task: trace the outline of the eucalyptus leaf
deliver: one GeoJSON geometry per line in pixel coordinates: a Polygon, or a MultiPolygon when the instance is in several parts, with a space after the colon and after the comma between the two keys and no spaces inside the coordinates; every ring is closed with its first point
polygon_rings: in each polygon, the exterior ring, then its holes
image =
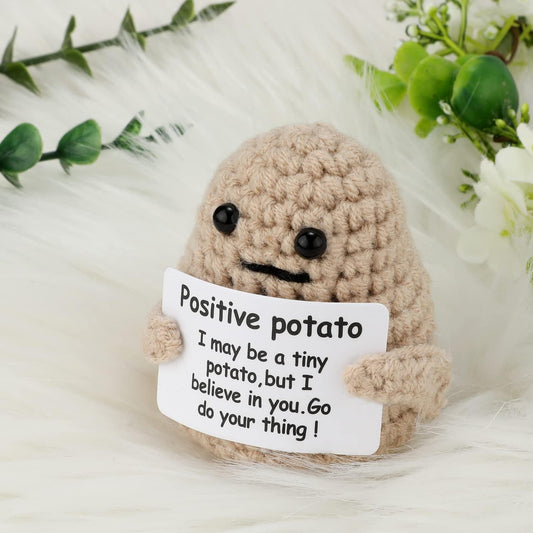
{"type": "Polygon", "coordinates": [[[172,140],[172,138],[167,129],[165,126],[162,126],[158,127],[154,130],[157,135],[163,142],[169,144],[172,140]]]}
{"type": "Polygon", "coordinates": [[[63,49],[71,49],[73,46],[72,38],[72,34],[76,26],[76,21],[74,16],[71,16],[65,32],[63,41],[61,47],[63,49]]]}
{"type": "Polygon", "coordinates": [[[145,50],[146,44],[146,40],[144,36],[137,33],[135,25],[133,18],[129,9],[128,9],[122,21],[119,32],[119,36],[129,35],[132,38],[138,43],[142,50],[145,50]]]}
{"type": "Polygon", "coordinates": [[[171,25],[177,27],[185,25],[189,22],[194,18],[194,0],[185,0],[173,17],[172,16],[171,25]]]}
{"type": "Polygon", "coordinates": [[[17,188],[22,188],[19,178],[17,173],[13,173],[5,171],[0,171],[7,181],[17,188]]]}
{"type": "Polygon", "coordinates": [[[181,124],[177,123],[172,123],[165,126],[161,126],[155,129],[153,134],[146,137],[145,136],[145,140],[156,143],[162,141],[168,143],[172,141],[172,134],[179,137],[185,134],[187,127],[181,124]]]}
{"type": "Polygon", "coordinates": [[[200,11],[196,16],[191,19],[191,22],[199,20],[204,21],[208,21],[212,20],[220,15],[233,5],[235,1],[226,2],[213,4],[209,5],[200,11]]]}
{"type": "Polygon", "coordinates": [[[90,119],[76,126],[63,135],[58,144],[57,149],[58,156],[63,167],[73,164],[81,165],[93,163],[99,156],[101,149],[101,132],[98,124],[94,120],[90,119]]]}
{"type": "Polygon", "coordinates": [[[39,90],[33,79],[29,73],[25,65],[21,62],[16,62],[5,65],[2,73],[8,77],[13,81],[18,84],[23,86],[36,94],[39,94],[39,90]]]}
{"type": "Polygon", "coordinates": [[[25,171],[34,166],[40,159],[42,152],[42,140],[39,132],[36,127],[28,123],[22,123],[16,127],[4,138],[0,144],[0,171],[5,174],[12,175],[25,171]]]}
{"type": "Polygon", "coordinates": [[[142,127],[142,123],[140,117],[142,117],[142,112],[140,112],[139,115],[132,118],[125,127],[122,132],[123,134],[126,133],[135,136],[140,134],[142,127]]]}
{"type": "Polygon", "coordinates": [[[78,50],[72,48],[63,50],[63,59],[76,67],[85,73],[89,76],[92,76],[92,72],[88,63],[86,59],[82,53],[78,50]]]}
{"type": "Polygon", "coordinates": [[[121,132],[108,146],[111,147],[127,150],[132,152],[136,152],[142,149],[141,145],[139,143],[135,138],[141,133],[142,125],[140,118],[136,116],[131,119],[121,132]]]}
{"type": "Polygon", "coordinates": [[[70,170],[73,165],[61,159],[59,161],[62,168],[67,175],[70,175],[70,170]]]}
{"type": "Polygon", "coordinates": [[[139,33],[135,35],[135,36],[140,47],[143,51],[146,49],[146,38],[141,34],[139,33]]]}
{"type": "Polygon", "coordinates": [[[128,34],[136,34],[136,30],[133,18],[129,9],[130,8],[128,8],[122,21],[121,24],[119,32],[120,33],[124,32],[128,34]]]}
{"type": "Polygon", "coordinates": [[[403,99],[407,90],[407,85],[395,74],[385,71],[380,70],[369,63],[354,56],[345,56],[345,61],[354,69],[356,73],[366,81],[372,98],[377,108],[380,109],[382,104],[390,111],[399,105],[403,99]]]}
{"type": "Polygon", "coordinates": [[[17,32],[17,27],[15,27],[12,36],[7,45],[3,53],[1,65],[3,66],[12,63],[13,59],[14,45],[17,32]]]}
{"type": "Polygon", "coordinates": [[[187,128],[183,125],[178,123],[173,123],[175,124],[171,124],[170,126],[174,133],[178,136],[183,136],[185,133],[187,128]]]}
{"type": "Polygon", "coordinates": [[[419,137],[424,138],[428,136],[431,131],[437,126],[437,122],[431,119],[423,117],[418,122],[415,127],[415,132],[419,137]]]}

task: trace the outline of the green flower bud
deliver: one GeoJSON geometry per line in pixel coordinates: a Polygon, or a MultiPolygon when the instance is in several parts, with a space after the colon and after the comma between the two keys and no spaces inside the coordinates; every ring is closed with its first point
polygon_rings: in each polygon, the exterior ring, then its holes
{"type": "Polygon", "coordinates": [[[419,34],[419,30],[418,26],[414,25],[410,25],[406,27],[406,34],[410,37],[417,37],[419,34]]]}
{"type": "Polygon", "coordinates": [[[529,123],[530,117],[529,110],[529,106],[527,103],[523,103],[520,110],[521,112],[521,122],[525,123],[529,123]]]}
{"type": "Polygon", "coordinates": [[[446,115],[451,116],[453,113],[451,106],[447,103],[443,101],[440,101],[439,104],[441,109],[445,114],[446,115]]]}
{"type": "Polygon", "coordinates": [[[461,184],[458,188],[459,191],[464,194],[465,193],[472,190],[473,188],[473,186],[469,184],[463,183],[465,184],[461,184]]]}

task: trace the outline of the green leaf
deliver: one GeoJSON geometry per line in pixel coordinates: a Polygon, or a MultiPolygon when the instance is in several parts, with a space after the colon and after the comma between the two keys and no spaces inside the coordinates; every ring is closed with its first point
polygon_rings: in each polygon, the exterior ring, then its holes
{"type": "Polygon", "coordinates": [[[2,174],[6,179],[8,181],[14,186],[17,188],[22,188],[22,186],[19,180],[18,174],[5,171],[1,171],[2,174]]]}
{"type": "Polygon", "coordinates": [[[74,16],[71,16],[66,30],[61,48],[63,59],[78,68],[89,76],[92,76],[92,72],[86,59],[81,52],[73,47],[72,34],[76,26],[76,21],[74,16]]]}
{"type": "Polygon", "coordinates": [[[128,123],[122,131],[121,134],[129,134],[135,136],[140,134],[142,127],[141,117],[143,116],[143,112],[141,111],[138,116],[133,117],[128,123]]]}
{"type": "Polygon", "coordinates": [[[233,5],[235,1],[230,1],[232,2],[227,2],[212,4],[208,6],[203,9],[194,17],[189,21],[195,21],[199,20],[204,21],[208,21],[212,20],[220,15],[233,5]]]}
{"type": "Polygon", "coordinates": [[[133,18],[129,9],[128,9],[121,23],[119,31],[119,36],[128,35],[137,41],[142,50],[145,50],[146,45],[146,41],[145,37],[137,33],[134,22],[133,18]]]}
{"type": "Polygon", "coordinates": [[[13,81],[23,86],[36,94],[39,94],[39,90],[33,79],[29,73],[26,67],[23,63],[19,62],[11,63],[5,65],[2,73],[8,77],[13,81]]]}
{"type": "Polygon", "coordinates": [[[444,113],[440,103],[442,101],[449,103],[451,98],[455,80],[459,69],[457,64],[437,55],[431,55],[421,60],[414,69],[409,79],[408,92],[409,101],[411,106],[416,113],[423,117],[435,120],[444,113]]]}
{"type": "MultiPolygon", "coordinates": [[[[40,159],[42,152],[42,140],[39,132],[36,127],[28,123],[22,123],[13,129],[3,140],[0,144],[0,170],[5,176],[6,172],[13,180],[18,181],[14,175],[27,170],[35,165],[40,159]]],[[[7,180],[11,178],[6,176],[7,180]]]]}
{"type": "Polygon", "coordinates": [[[14,44],[17,32],[17,27],[15,27],[12,36],[5,49],[3,55],[1,65],[3,66],[9,64],[7,63],[12,63],[13,59],[14,44]]]}
{"type": "Polygon", "coordinates": [[[135,115],[120,133],[109,145],[111,147],[127,150],[133,152],[137,152],[143,148],[135,138],[140,134],[142,127],[142,123],[139,117],[135,115]]]}
{"type": "Polygon", "coordinates": [[[74,16],[71,16],[65,32],[63,41],[61,47],[63,49],[71,49],[73,46],[72,38],[72,34],[76,26],[76,21],[74,16]]]}
{"type": "Polygon", "coordinates": [[[135,36],[140,47],[143,51],[146,49],[146,38],[142,35],[140,33],[135,36]]]}
{"type": "Polygon", "coordinates": [[[72,166],[72,164],[60,159],[59,161],[62,168],[67,175],[70,175],[70,169],[72,166]]]}
{"type": "Polygon", "coordinates": [[[70,49],[63,49],[63,59],[76,67],[85,73],[89,76],[92,76],[92,72],[88,63],[86,59],[82,53],[78,50],[72,48],[70,49]]]}
{"type": "Polygon", "coordinates": [[[415,134],[422,138],[426,138],[437,125],[437,122],[433,120],[424,117],[419,120],[415,127],[415,134]]]}
{"type": "Polygon", "coordinates": [[[396,75],[389,72],[383,71],[378,69],[372,65],[354,56],[345,56],[345,60],[355,71],[359,76],[366,80],[371,96],[377,108],[380,109],[382,103],[386,109],[391,110],[398,106],[404,97],[408,86],[396,75]]]}
{"type": "Polygon", "coordinates": [[[185,25],[189,22],[194,18],[194,0],[185,0],[178,10],[173,16],[171,21],[171,25],[177,27],[185,25]]]}
{"type": "Polygon", "coordinates": [[[133,18],[129,9],[130,8],[128,8],[122,21],[121,24],[119,32],[120,33],[124,32],[128,34],[136,34],[136,30],[133,18]]]}
{"type": "Polygon", "coordinates": [[[75,164],[81,165],[93,163],[99,156],[101,149],[101,132],[98,124],[94,120],[90,119],[76,126],[63,135],[58,144],[57,151],[61,164],[68,174],[68,165],[75,164]]]}
{"type": "Polygon", "coordinates": [[[344,59],[347,64],[352,67],[358,76],[363,77],[365,74],[366,69],[375,69],[375,67],[369,63],[355,56],[349,55],[345,55],[344,59]]]}
{"type": "Polygon", "coordinates": [[[178,123],[173,123],[175,124],[171,124],[170,126],[174,133],[178,136],[183,136],[185,133],[187,128],[183,125],[178,123]]]}
{"type": "Polygon", "coordinates": [[[406,41],[398,49],[395,55],[393,63],[395,72],[399,76],[401,80],[407,83],[411,74],[420,61],[428,56],[426,49],[419,44],[412,41],[406,41]]]}
{"type": "Polygon", "coordinates": [[[407,85],[397,76],[388,72],[377,70],[374,73],[370,88],[370,89],[378,109],[381,102],[390,111],[398,106],[405,96],[407,89],[407,85]]]}

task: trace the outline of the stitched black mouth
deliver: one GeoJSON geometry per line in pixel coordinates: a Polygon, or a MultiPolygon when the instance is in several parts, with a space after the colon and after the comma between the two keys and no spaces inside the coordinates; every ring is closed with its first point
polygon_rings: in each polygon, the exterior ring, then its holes
{"type": "Polygon", "coordinates": [[[309,274],[305,272],[299,273],[293,273],[276,267],[271,265],[252,263],[242,260],[241,263],[243,267],[251,271],[270,275],[274,276],[283,281],[301,283],[307,283],[311,281],[309,274]]]}

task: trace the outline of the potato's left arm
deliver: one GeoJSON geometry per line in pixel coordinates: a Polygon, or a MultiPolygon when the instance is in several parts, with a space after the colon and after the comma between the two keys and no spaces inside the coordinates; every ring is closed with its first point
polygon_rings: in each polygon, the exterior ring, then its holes
{"type": "Polygon", "coordinates": [[[401,405],[409,407],[416,411],[421,419],[431,419],[437,416],[442,407],[446,404],[446,392],[449,385],[451,374],[451,362],[445,351],[433,345],[422,344],[397,348],[385,353],[368,355],[361,358],[355,363],[347,367],[344,374],[344,379],[350,393],[354,395],[388,405],[401,405]]]}

